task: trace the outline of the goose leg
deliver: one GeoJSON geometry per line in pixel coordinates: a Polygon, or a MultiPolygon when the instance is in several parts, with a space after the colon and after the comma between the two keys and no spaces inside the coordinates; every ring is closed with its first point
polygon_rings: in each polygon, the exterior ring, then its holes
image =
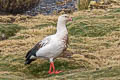
{"type": "Polygon", "coordinates": [[[52,67],[51,62],[50,65],[48,73],[51,74],[53,73],[51,71],[52,67]]]}
{"type": "Polygon", "coordinates": [[[55,70],[54,62],[51,62],[51,65],[53,69],[53,72],[51,73],[58,74],[62,72],[63,71],[59,71],[55,70]]]}
{"type": "Polygon", "coordinates": [[[48,73],[51,74],[58,74],[62,72],[63,71],[56,71],[55,68],[53,60],[53,58],[50,58],[50,67],[48,73]],[[52,72],[50,71],[53,70],[52,72]]]}

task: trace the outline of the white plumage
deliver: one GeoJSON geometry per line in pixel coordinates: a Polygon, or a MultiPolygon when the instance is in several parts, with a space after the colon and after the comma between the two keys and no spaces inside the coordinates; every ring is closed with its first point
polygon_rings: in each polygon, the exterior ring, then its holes
{"type": "Polygon", "coordinates": [[[56,74],[62,71],[55,71],[54,62],[53,64],[53,59],[58,56],[65,50],[66,50],[68,41],[68,32],[66,26],[66,22],[70,20],[73,20],[66,14],[63,15],[59,16],[57,24],[57,30],[56,34],[48,36],[49,37],[46,37],[35,45],[27,54],[26,56],[26,60],[25,64],[29,64],[37,58],[41,57],[48,58],[50,61],[50,67],[49,74],[56,73],[56,74]],[[53,72],[51,72],[51,68],[53,68],[53,72]]]}

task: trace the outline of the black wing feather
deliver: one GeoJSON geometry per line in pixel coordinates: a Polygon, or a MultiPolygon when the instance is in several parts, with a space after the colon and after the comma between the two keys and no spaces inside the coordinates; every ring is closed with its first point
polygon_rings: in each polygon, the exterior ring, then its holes
{"type": "Polygon", "coordinates": [[[28,52],[25,57],[26,59],[26,60],[25,64],[29,64],[36,59],[30,59],[30,58],[32,55],[36,57],[36,52],[41,48],[49,43],[50,38],[45,38],[45,39],[39,42],[30,50],[28,52]]]}
{"type": "Polygon", "coordinates": [[[32,55],[36,56],[35,52],[36,53],[39,49],[40,47],[40,43],[39,45],[40,42],[38,43],[30,50],[28,52],[25,57],[26,58],[28,58],[32,55]]]}

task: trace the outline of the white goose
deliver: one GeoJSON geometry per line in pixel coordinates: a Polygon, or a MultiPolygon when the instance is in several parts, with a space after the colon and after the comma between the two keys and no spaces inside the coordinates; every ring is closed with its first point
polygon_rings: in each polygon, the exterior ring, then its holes
{"type": "Polygon", "coordinates": [[[27,52],[25,64],[29,64],[33,61],[40,57],[42,57],[46,58],[50,60],[50,67],[48,73],[51,74],[57,74],[63,71],[56,71],[54,65],[53,59],[60,55],[64,50],[66,50],[68,42],[68,32],[66,27],[66,23],[67,21],[71,21],[73,19],[71,18],[66,14],[59,16],[57,24],[57,30],[56,34],[48,36],[49,37],[46,37],[35,45],[28,53],[27,52]],[[50,70],[54,69],[53,70],[53,71],[50,70]]]}

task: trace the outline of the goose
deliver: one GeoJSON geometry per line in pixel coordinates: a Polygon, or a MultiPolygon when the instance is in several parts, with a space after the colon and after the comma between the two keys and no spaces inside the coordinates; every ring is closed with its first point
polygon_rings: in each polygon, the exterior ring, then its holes
{"type": "Polygon", "coordinates": [[[31,50],[29,50],[25,57],[26,58],[25,62],[25,66],[27,64],[29,64],[33,61],[39,58],[45,58],[49,60],[50,61],[50,65],[48,73],[51,74],[57,74],[63,72],[61,71],[55,70],[54,61],[54,59],[60,55],[61,53],[67,49],[68,41],[68,32],[66,27],[66,23],[69,21],[72,21],[72,18],[70,17],[68,16],[70,15],[64,14],[58,17],[57,27],[57,30],[55,34],[51,35],[50,35],[46,37],[42,40],[37,43],[31,50]]]}

